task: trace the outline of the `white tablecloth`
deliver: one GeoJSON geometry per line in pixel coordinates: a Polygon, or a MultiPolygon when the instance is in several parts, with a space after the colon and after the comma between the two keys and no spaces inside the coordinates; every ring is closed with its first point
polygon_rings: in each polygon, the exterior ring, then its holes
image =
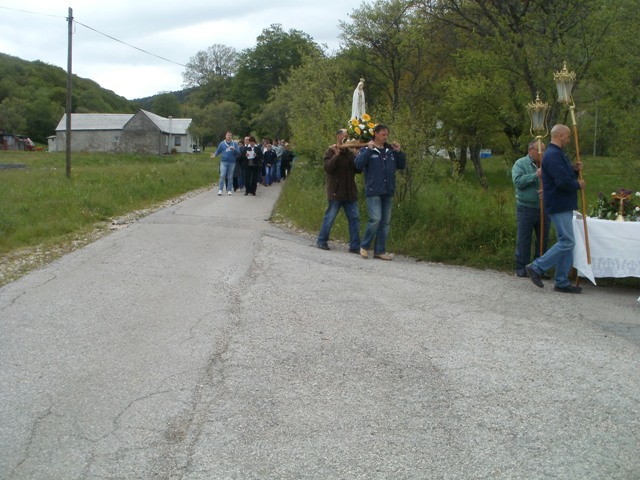
{"type": "Polygon", "coordinates": [[[587,225],[590,249],[591,266],[587,262],[583,220],[580,213],[574,211],[573,227],[576,242],[573,253],[573,265],[580,276],[588,278],[595,285],[595,278],[601,277],[640,277],[640,222],[618,222],[593,218],[587,218],[587,225]]]}

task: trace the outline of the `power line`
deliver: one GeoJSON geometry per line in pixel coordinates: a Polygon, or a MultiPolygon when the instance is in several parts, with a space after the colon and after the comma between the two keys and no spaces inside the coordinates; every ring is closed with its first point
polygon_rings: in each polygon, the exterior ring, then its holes
{"type": "Polygon", "coordinates": [[[13,11],[30,14],[35,15],[51,17],[58,18],[66,18],[66,17],[58,15],[48,14],[44,14],[39,12],[35,12],[26,10],[12,8],[8,7],[0,6],[0,9],[10,10],[13,11]]]}
{"type": "Polygon", "coordinates": [[[102,32],[78,21],[74,19],[74,22],[86,28],[117,42],[121,43],[137,50],[144,53],[155,57],[160,59],[186,68],[186,65],[179,63],[161,56],[155,54],[130,44],[112,36],[102,32]]]}
{"type": "MultiPolygon", "coordinates": [[[[186,68],[186,65],[174,61],[158,55],[130,44],[87,25],[78,21],[74,17],[73,21],[78,24],[84,27],[108,38],[112,40],[123,44],[131,48],[133,48],[141,52],[155,57],[162,60],[181,66],[186,68]]],[[[35,15],[45,16],[57,18],[62,18],[66,19],[67,17],[62,16],[58,15],[46,14],[31,11],[12,8],[8,7],[0,6],[0,9],[8,10],[35,15]]]]}

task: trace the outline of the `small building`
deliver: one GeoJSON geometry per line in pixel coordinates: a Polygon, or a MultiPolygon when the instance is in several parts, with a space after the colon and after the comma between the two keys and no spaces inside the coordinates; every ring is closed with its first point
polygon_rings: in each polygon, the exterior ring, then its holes
{"type": "MultiPolygon", "coordinates": [[[[163,117],[141,109],[135,114],[121,114],[75,113],[71,114],[71,151],[118,153],[166,154],[174,152],[179,153],[190,153],[194,142],[187,130],[191,123],[191,119],[163,117]]],[[[56,135],[48,138],[49,146],[49,151],[66,151],[66,115],[65,113],[56,128],[56,135]]]]}
{"type": "Polygon", "coordinates": [[[28,137],[21,135],[17,135],[9,133],[2,129],[0,129],[0,149],[5,150],[16,150],[33,151],[35,148],[33,141],[28,137]]]}

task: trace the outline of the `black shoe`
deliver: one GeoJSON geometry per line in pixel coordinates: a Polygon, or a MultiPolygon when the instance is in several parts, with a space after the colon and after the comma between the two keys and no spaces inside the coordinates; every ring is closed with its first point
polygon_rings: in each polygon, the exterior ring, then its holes
{"type": "Polygon", "coordinates": [[[244,196],[248,196],[248,193],[244,193],[244,196]]]}
{"type": "Polygon", "coordinates": [[[349,253],[358,254],[360,253],[360,249],[358,248],[354,249],[349,249],[349,253]]]}
{"type": "Polygon", "coordinates": [[[528,276],[526,272],[527,271],[516,271],[516,276],[522,278],[527,278],[528,276]]]}
{"type": "Polygon", "coordinates": [[[541,279],[546,280],[551,280],[551,278],[548,274],[544,273],[543,273],[540,275],[541,279]]]}
{"type": "Polygon", "coordinates": [[[544,285],[539,274],[534,270],[531,264],[525,266],[526,271],[532,283],[540,288],[544,288],[544,285]]]}
{"type": "Polygon", "coordinates": [[[564,287],[554,286],[554,291],[558,292],[567,293],[579,294],[582,290],[582,288],[578,286],[574,286],[570,284],[564,287]]]}
{"type": "Polygon", "coordinates": [[[330,247],[327,245],[323,245],[317,244],[316,247],[323,250],[330,250],[330,247]]]}

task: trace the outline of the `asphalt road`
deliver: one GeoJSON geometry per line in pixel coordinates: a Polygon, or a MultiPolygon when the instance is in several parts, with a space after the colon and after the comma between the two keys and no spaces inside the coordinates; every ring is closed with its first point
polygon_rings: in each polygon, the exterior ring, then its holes
{"type": "Polygon", "coordinates": [[[583,295],[559,294],[504,273],[422,263],[398,256],[394,261],[364,260],[335,244],[330,252],[313,248],[313,239],[280,229],[268,221],[281,186],[259,189],[257,197],[216,196],[214,189],[155,213],[0,289],[0,479],[640,479],[640,307],[637,291],[584,285],[583,295]]]}

